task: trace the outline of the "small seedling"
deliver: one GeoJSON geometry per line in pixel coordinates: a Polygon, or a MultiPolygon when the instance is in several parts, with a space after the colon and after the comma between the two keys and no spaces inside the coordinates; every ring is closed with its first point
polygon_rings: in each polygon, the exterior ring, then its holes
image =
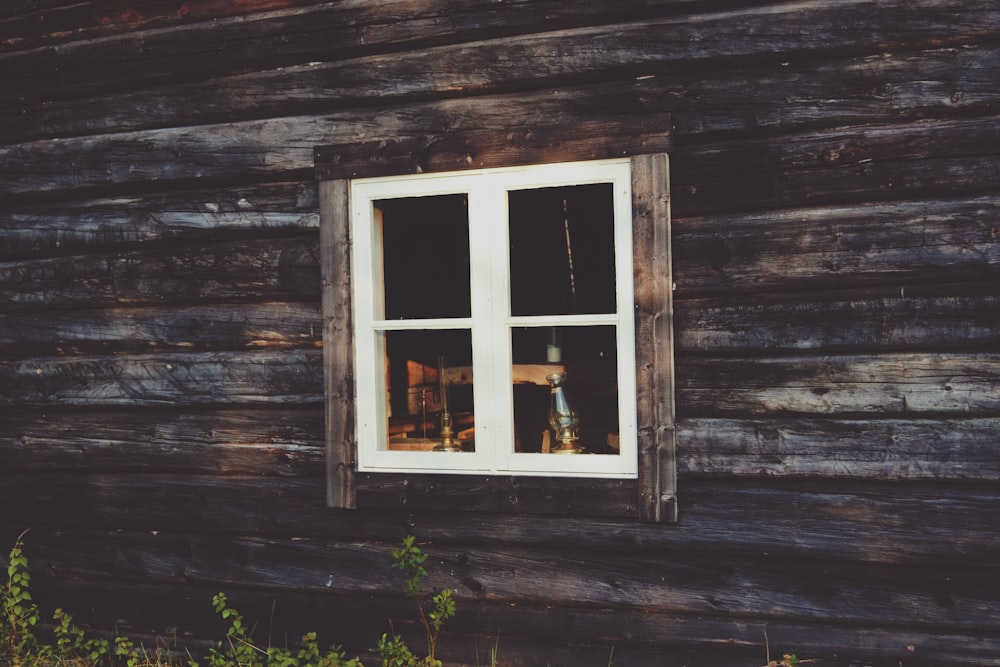
{"type": "Polygon", "coordinates": [[[417,657],[399,635],[383,634],[377,647],[383,667],[442,667],[442,662],[436,658],[437,643],[442,628],[446,620],[457,613],[452,589],[444,589],[429,597],[423,586],[423,580],[428,574],[424,567],[427,557],[416,544],[416,537],[407,535],[403,540],[401,547],[392,551],[393,567],[402,570],[405,576],[404,589],[408,597],[416,601],[420,622],[424,629],[427,642],[427,656],[422,658],[417,657]]]}

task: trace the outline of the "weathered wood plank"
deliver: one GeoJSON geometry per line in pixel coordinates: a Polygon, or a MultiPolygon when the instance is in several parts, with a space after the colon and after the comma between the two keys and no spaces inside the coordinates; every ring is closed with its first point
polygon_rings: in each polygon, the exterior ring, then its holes
{"type": "Polygon", "coordinates": [[[297,476],[322,475],[324,469],[322,447],[323,413],[316,408],[296,409],[272,408],[267,410],[161,411],[98,411],[90,410],[37,414],[23,413],[3,415],[4,428],[0,436],[0,466],[7,471],[50,471],[128,474],[151,472],[199,475],[276,475],[297,476]]]}
{"type": "MultiPolygon", "coordinates": [[[[475,41],[499,31],[513,49],[482,56],[487,68],[498,58],[508,66],[533,61],[533,68],[550,59],[530,57],[535,48],[518,46],[512,34],[531,29],[547,32],[567,23],[569,3],[560,3],[552,16],[536,9],[522,12],[519,20],[510,20],[517,13],[491,11],[492,6],[475,3],[466,13],[440,2],[421,4],[394,2],[378,13],[352,6],[323,5],[320,9],[261,15],[259,20],[209,22],[6,54],[0,54],[0,61],[10,73],[27,71],[26,61],[33,65],[32,76],[11,77],[8,87],[12,100],[27,101],[146,86],[154,82],[246,70],[259,62],[287,66],[395,46],[446,41],[475,41]]],[[[854,51],[872,54],[897,49],[966,44],[996,33],[1000,12],[975,0],[903,2],[899,0],[882,2],[874,13],[870,4],[856,0],[833,5],[793,2],[755,6],[662,19],[649,18],[648,10],[637,15],[645,19],[623,24],[609,35],[614,41],[613,55],[622,46],[649,43],[654,46],[646,60],[716,61],[736,57],[765,58],[787,53],[836,54],[854,51]]],[[[580,30],[580,43],[570,50],[602,50],[600,36],[580,30]]],[[[631,18],[627,13],[614,15],[606,3],[590,13],[631,18]]],[[[443,71],[450,68],[413,65],[412,72],[443,71]]],[[[634,52],[614,62],[634,60],[634,52]]],[[[470,51],[474,68],[479,57],[470,51]]],[[[582,17],[567,24],[579,25],[582,17]]]]}
{"type": "Polygon", "coordinates": [[[36,306],[57,307],[161,304],[166,305],[212,300],[297,300],[314,301],[319,295],[319,262],[316,232],[297,237],[167,246],[98,254],[59,256],[33,260],[0,262],[0,304],[8,306],[36,306]]]}
{"type": "Polygon", "coordinates": [[[607,554],[649,552],[662,556],[690,553],[756,558],[763,554],[825,562],[850,561],[938,566],[959,561],[970,567],[994,567],[1000,556],[1000,543],[992,537],[1000,530],[997,484],[891,484],[836,480],[726,482],[681,478],[680,524],[668,527],[596,517],[549,516],[517,512],[498,514],[456,511],[422,512],[325,509],[325,477],[142,474],[67,474],[0,470],[0,505],[19,508],[16,519],[20,530],[32,526],[71,526],[79,530],[159,530],[164,532],[279,537],[318,537],[355,542],[375,540],[393,542],[410,533],[439,546],[484,543],[500,549],[516,543],[562,553],[593,550],[597,544],[607,554]]]}
{"type": "Polygon", "coordinates": [[[108,246],[127,246],[167,240],[205,239],[244,234],[284,234],[319,228],[315,181],[310,181],[254,185],[221,190],[194,190],[163,194],[136,195],[92,200],[46,203],[34,206],[0,209],[0,258],[7,259],[41,255],[98,250],[108,246]]]}
{"type": "Polygon", "coordinates": [[[0,407],[19,410],[29,406],[75,405],[93,408],[116,406],[277,405],[308,405],[321,403],[323,399],[321,350],[295,349],[277,352],[210,352],[189,354],[101,355],[76,358],[60,357],[0,361],[0,407]]]}
{"type": "Polygon", "coordinates": [[[678,424],[678,472],[688,478],[699,476],[730,477],[741,476],[796,477],[901,480],[963,480],[1000,481],[1000,461],[996,449],[1000,417],[976,419],[860,420],[786,419],[747,420],[706,418],[683,419],[678,424]]]}
{"type": "MultiPolygon", "coordinates": [[[[59,192],[156,182],[158,186],[190,184],[194,179],[232,180],[304,178],[313,171],[313,146],[369,146],[377,158],[377,146],[428,145],[454,136],[516,127],[533,131],[533,143],[544,147],[546,131],[567,133],[576,125],[581,139],[611,143],[615,137],[601,135],[600,126],[615,128],[641,127],[663,113],[654,107],[623,107],[611,90],[597,86],[581,96],[578,89],[448,100],[393,107],[375,115],[369,110],[234,123],[33,142],[0,148],[0,177],[7,185],[3,200],[60,196],[59,192]]],[[[984,190],[997,181],[1000,121],[993,117],[899,125],[825,130],[784,137],[781,141],[761,137],[697,146],[678,146],[671,157],[676,167],[673,211],[688,216],[704,211],[840,201],[984,190]]]]}
{"type": "MultiPolygon", "coordinates": [[[[176,472],[190,474],[320,475],[324,469],[323,415],[318,409],[269,409],[264,411],[224,410],[189,412],[165,411],[70,411],[5,415],[5,431],[0,436],[0,460],[7,471],[176,472]]],[[[686,478],[801,477],[834,479],[1000,481],[1000,463],[996,454],[997,417],[960,419],[879,420],[687,418],[678,423],[678,471],[686,478]]]]}
{"type": "Polygon", "coordinates": [[[639,514],[643,521],[668,523],[677,522],[677,473],[675,457],[675,414],[673,353],[674,345],[672,286],[669,162],[665,154],[632,158],[633,263],[634,285],[637,434],[639,458],[639,514]]]}
{"type": "MultiPolygon", "coordinates": [[[[871,623],[836,625],[796,620],[679,615],[621,608],[557,607],[462,600],[457,615],[448,622],[439,645],[440,656],[449,666],[482,664],[483,656],[499,637],[499,654],[506,664],[533,665],[541,658],[546,664],[582,667],[606,667],[609,661],[627,665],[662,665],[666,655],[675,664],[763,665],[768,657],[791,652],[829,667],[854,667],[859,664],[932,666],[937,665],[986,665],[1000,652],[1000,640],[988,633],[936,633],[933,638],[914,630],[871,623]]],[[[45,613],[59,606],[84,623],[118,627],[132,639],[142,630],[169,636],[176,628],[179,646],[190,647],[194,656],[207,649],[205,641],[218,642],[227,625],[210,610],[210,599],[216,590],[180,582],[165,588],[117,579],[71,581],[36,572],[32,582],[45,613]]],[[[308,631],[318,630],[320,644],[337,643],[369,664],[377,664],[377,657],[368,653],[381,633],[389,630],[389,623],[415,647],[423,640],[411,615],[412,605],[396,596],[377,597],[241,587],[226,589],[231,603],[260,628],[274,628],[274,636],[298,637],[308,631]]]]}
{"type": "Polygon", "coordinates": [[[598,121],[582,120],[568,127],[544,126],[463,131],[456,129],[445,133],[407,138],[319,146],[315,152],[316,176],[321,179],[341,179],[520,165],[605,159],[667,152],[672,146],[669,116],[653,113],[643,116],[635,116],[598,121]]]}
{"type": "MultiPolygon", "coordinates": [[[[114,106],[103,95],[0,110],[0,140],[13,143],[49,137],[211,123],[235,117],[282,116],[323,108],[341,108],[433,97],[494,93],[517,88],[560,87],[596,79],[613,79],[621,97],[631,106],[633,98],[656,99],[663,112],[678,112],[677,131],[686,134],[795,126],[819,122],[829,125],[879,121],[990,108],[1000,98],[1000,50],[989,46],[873,55],[824,61],[791,62],[778,69],[772,65],[705,71],[696,66],[694,48],[705,48],[705,42],[679,43],[673,31],[638,23],[444,46],[431,49],[296,66],[207,80],[189,80],[141,90],[114,92],[114,106]]],[[[720,31],[713,39],[726,40],[729,34],[720,31]]]]}
{"type": "Polygon", "coordinates": [[[782,130],[791,127],[864,125],[980,111],[986,113],[995,106],[999,84],[993,67],[1000,55],[993,47],[965,47],[918,51],[900,51],[821,61],[790,59],[776,67],[773,63],[688,73],[656,72],[656,78],[643,81],[642,92],[660,99],[664,110],[672,113],[678,136],[704,136],[722,132],[739,133],[782,130]]]}
{"type": "Polygon", "coordinates": [[[321,317],[318,303],[277,303],[196,305],[160,307],[29,311],[24,313],[0,313],[0,359],[82,354],[167,351],[201,352],[208,350],[273,350],[300,347],[318,347],[321,343],[321,317]]]}
{"type": "Polygon", "coordinates": [[[10,2],[0,9],[0,26],[4,35],[0,42],[0,51],[21,50],[45,44],[65,43],[74,40],[98,38],[120,33],[157,28],[173,25],[189,25],[195,22],[265,11],[273,12],[283,8],[313,5],[316,0],[203,0],[193,3],[180,3],[169,0],[128,0],[127,4],[120,2],[101,2],[97,0],[33,0],[29,2],[10,2]]]}
{"type": "MultiPolygon", "coordinates": [[[[903,285],[910,281],[923,282],[987,279],[992,283],[1000,270],[1000,240],[995,227],[1000,204],[994,195],[973,198],[831,206],[674,219],[674,257],[678,300],[704,294],[722,294],[748,290],[786,291],[884,283],[903,285]]],[[[841,185],[841,176],[845,176],[844,188],[849,188],[850,175],[830,170],[828,194],[841,185]]],[[[988,185],[990,170],[983,172],[981,185],[988,185]]],[[[730,201],[748,203],[736,193],[730,201]]],[[[874,180],[869,195],[879,195],[874,180]]],[[[714,205],[704,201],[696,205],[710,208],[714,205]]],[[[933,158],[913,162],[937,163],[933,158]]],[[[798,193],[804,199],[810,195],[798,193]]]]}
{"type": "MultiPolygon", "coordinates": [[[[322,413],[314,409],[271,409],[266,411],[224,410],[191,413],[163,412],[74,412],[6,415],[6,430],[0,437],[0,461],[7,470],[121,472],[173,471],[194,474],[319,475],[324,470],[322,413]]],[[[997,418],[899,420],[737,419],[689,418],[678,423],[678,468],[684,477],[798,477],[887,480],[953,480],[998,481],[1000,468],[995,451],[997,418]]]]}
{"type": "Polygon", "coordinates": [[[769,293],[748,295],[742,291],[709,298],[678,300],[675,305],[678,354],[704,353],[745,355],[753,351],[768,353],[775,351],[897,351],[919,348],[937,351],[983,349],[1000,344],[1000,281],[985,281],[978,283],[949,283],[938,285],[910,284],[899,286],[844,290],[769,293]]]}
{"type": "Polygon", "coordinates": [[[324,383],[325,447],[327,482],[327,503],[329,507],[354,509],[358,506],[355,481],[357,468],[356,401],[354,359],[355,352],[352,307],[352,274],[350,268],[350,251],[351,247],[349,185],[345,179],[325,181],[319,185],[324,224],[321,228],[321,249],[324,383]]]}
{"type": "MultiPolygon", "coordinates": [[[[445,41],[470,41],[500,32],[511,33],[604,22],[625,16],[638,17],[677,13],[691,7],[702,10],[732,3],[700,0],[623,0],[582,4],[569,0],[549,0],[545,2],[518,0],[498,4],[485,0],[392,0],[371,5],[305,0],[204,0],[179,6],[169,0],[130,0],[128,9],[115,12],[92,0],[72,2],[52,0],[43,4],[36,0],[30,7],[0,8],[0,24],[6,37],[0,41],[0,51],[24,50],[44,45],[88,42],[103,37],[106,41],[128,43],[140,38],[153,42],[157,56],[170,36],[163,35],[165,28],[183,28],[197,35],[197,41],[216,41],[217,56],[233,64],[248,60],[257,49],[255,60],[262,59],[261,51],[270,51],[270,57],[298,58],[298,63],[317,53],[327,54],[375,47],[445,41]],[[296,39],[278,40],[276,34],[295,35],[296,39]],[[280,30],[267,28],[273,23],[281,23],[280,30]],[[329,35],[328,41],[321,40],[321,34],[329,35]]],[[[199,75],[199,71],[188,63],[181,73],[199,75]]],[[[135,45],[117,48],[135,52],[135,45]]],[[[170,67],[169,63],[161,62],[159,68],[170,67]]],[[[765,4],[768,0],[756,0],[755,4],[765,4]]]]}
{"type": "MultiPolygon", "coordinates": [[[[457,508],[467,512],[486,513],[520,512],[539,515],[639,518],[640,489],[636,480],[589,478],[552,478],[507,476],[359,473],[354,476],[358,507],[369,509],[405,509],[409,511],[451,511],[457,508]]],[[[664,506],[662,515],[656,518],[664,522],[675,520],[675,496],[661,499],[664,506]]]]}
{"type": "Polygon", "coordinates": [[[671,156],[677,168],[673,192],[676,217],[719,212],[911,197],[916,194],[942,196],[993,191],[1000,180],[1000,118],[990,117],[868,127],[852,127],[819,131],[784,137],[757,137],[703,145],[679,146],[671,156]]]}
{"type": "Polygon", "coordinates": [[[996,415],[1000,410],[1000,355],[993,353],[900,353],[881,355],[808,356],[749,358],[677,358],[678,417],[749,415],[788,413],[819,415],[867,414],[917,417],[922,414],[996,415]]]}
{"type": "MultiPolygon", "coordinates": [[[[636,553],[593,551],[585,556],[566,553],[551,559],[548,552],[519,545],[489,548],[467,545],[455,549],[428,544],[421,547],[428,554],[426,586],[431,589],[452,588],[459,604],[466,600],[487,600],[529,605],[627,607],[641,599],[644,611],[677,614],[729,614],[747,619],[870,623],[991,632],[1000,618],[1000,570],[953,563],[933,571],[893,564],[817,564],[778,558],[738,559],[704,557],[694,562],[636,553]]],[[[157,533],[108,533],[98,542],[77,531],[38,531],[31,532],[34,565],[51,576],[92,579],[106,576],[108,562],[115,562],[116,577],[168,583],[180,578],[227,589],[262,579],[270,587],[354,595],[399,590],[402,577],[391,567],[390,544],[343,542],[321,539],[281,540],[157,533]]]]}
{"type": "Polygon", "coordinates": [[[590,3],[584,7],[569,0],[548,3],[514,2],[497,7],[495,3],[478,0],[421,0],[392,0],[375,5],[331,2],[309,3],[306,7],[191,23],[185,20],[160,29],[127,32],[97,40],[85,34],[76,43],[60,44],[4,55],[10,72],[18,72],[27,58],[38,66],[37,79],[47,79],[50,90],[27,77],[17,79],[11,91],[22,100],[146,85],[155,80],[174,80],[244,71],[253,67],[290,65],[370,51],[395,50],[446,41],[472,41],[487,36],[582,24],[637,7],[646,15],[650,6],[676,7],[692,4],[692,0],[634,0],[614,4],[590,3]],[[108,67],[118,69],[118,77],[107,75],[108,67]]]}

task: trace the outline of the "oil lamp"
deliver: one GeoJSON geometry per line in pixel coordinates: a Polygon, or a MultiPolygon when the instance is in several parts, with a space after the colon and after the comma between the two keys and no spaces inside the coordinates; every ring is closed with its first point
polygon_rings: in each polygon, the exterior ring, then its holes
{"type": "Polygon", "coordinates": [[[552,453],[567,454],[575,454],[584,451],[577,443],[579,439],[579,418],[570,405],[564,387],[566,379],[566,373],[555,373],[545,377],[550,386],[549,423],[554,432],[558,446],[552,449],[552,453]]]}

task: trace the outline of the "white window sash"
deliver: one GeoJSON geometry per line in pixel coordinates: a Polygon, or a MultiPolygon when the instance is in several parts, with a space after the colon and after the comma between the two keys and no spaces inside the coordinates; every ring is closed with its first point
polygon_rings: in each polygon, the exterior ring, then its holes
{"type": "Polygon", "coordinates": [[[631,175],[628,159],[358,180],[351,183],[352,265],[354,292],[358,458],[358,470],[396,472],[513,473],[521,475],[613,477],[634,478],[637,474],[636,414],[631,217],[631,175]],[[617,312],[606,314],[510,317],[507,202],[509,191],[611,182],[613,187],[617,312]],[[514,452],[511,328],[521,326],[597,326],[615,326],[617,341],[617,370],[620,449],[618,455],[559,455],[514,452]],[[381,249],[373,206],[377,199],[464,194],[468,195],[472,307],[471,317],[397,320],[382,320],[381,249]],[[475,452],[415,452],[387,450],[383,331],[467,328],[472,332],[474,382],[475,452]]]}

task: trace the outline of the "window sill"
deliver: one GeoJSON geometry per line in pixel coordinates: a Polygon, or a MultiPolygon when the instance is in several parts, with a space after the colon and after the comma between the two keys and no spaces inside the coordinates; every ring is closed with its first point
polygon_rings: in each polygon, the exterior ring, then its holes
{"type": "Polygon", "coordinates": [[[358,506],[372,509],[390,509],[495,512],[552,515],[596,516],[638,519],[640,500],[635,479],[565,478],[513,476],[466,476],[439,474],[415,474],[372,472],[357,472],[356,477],[358,506]]]}

